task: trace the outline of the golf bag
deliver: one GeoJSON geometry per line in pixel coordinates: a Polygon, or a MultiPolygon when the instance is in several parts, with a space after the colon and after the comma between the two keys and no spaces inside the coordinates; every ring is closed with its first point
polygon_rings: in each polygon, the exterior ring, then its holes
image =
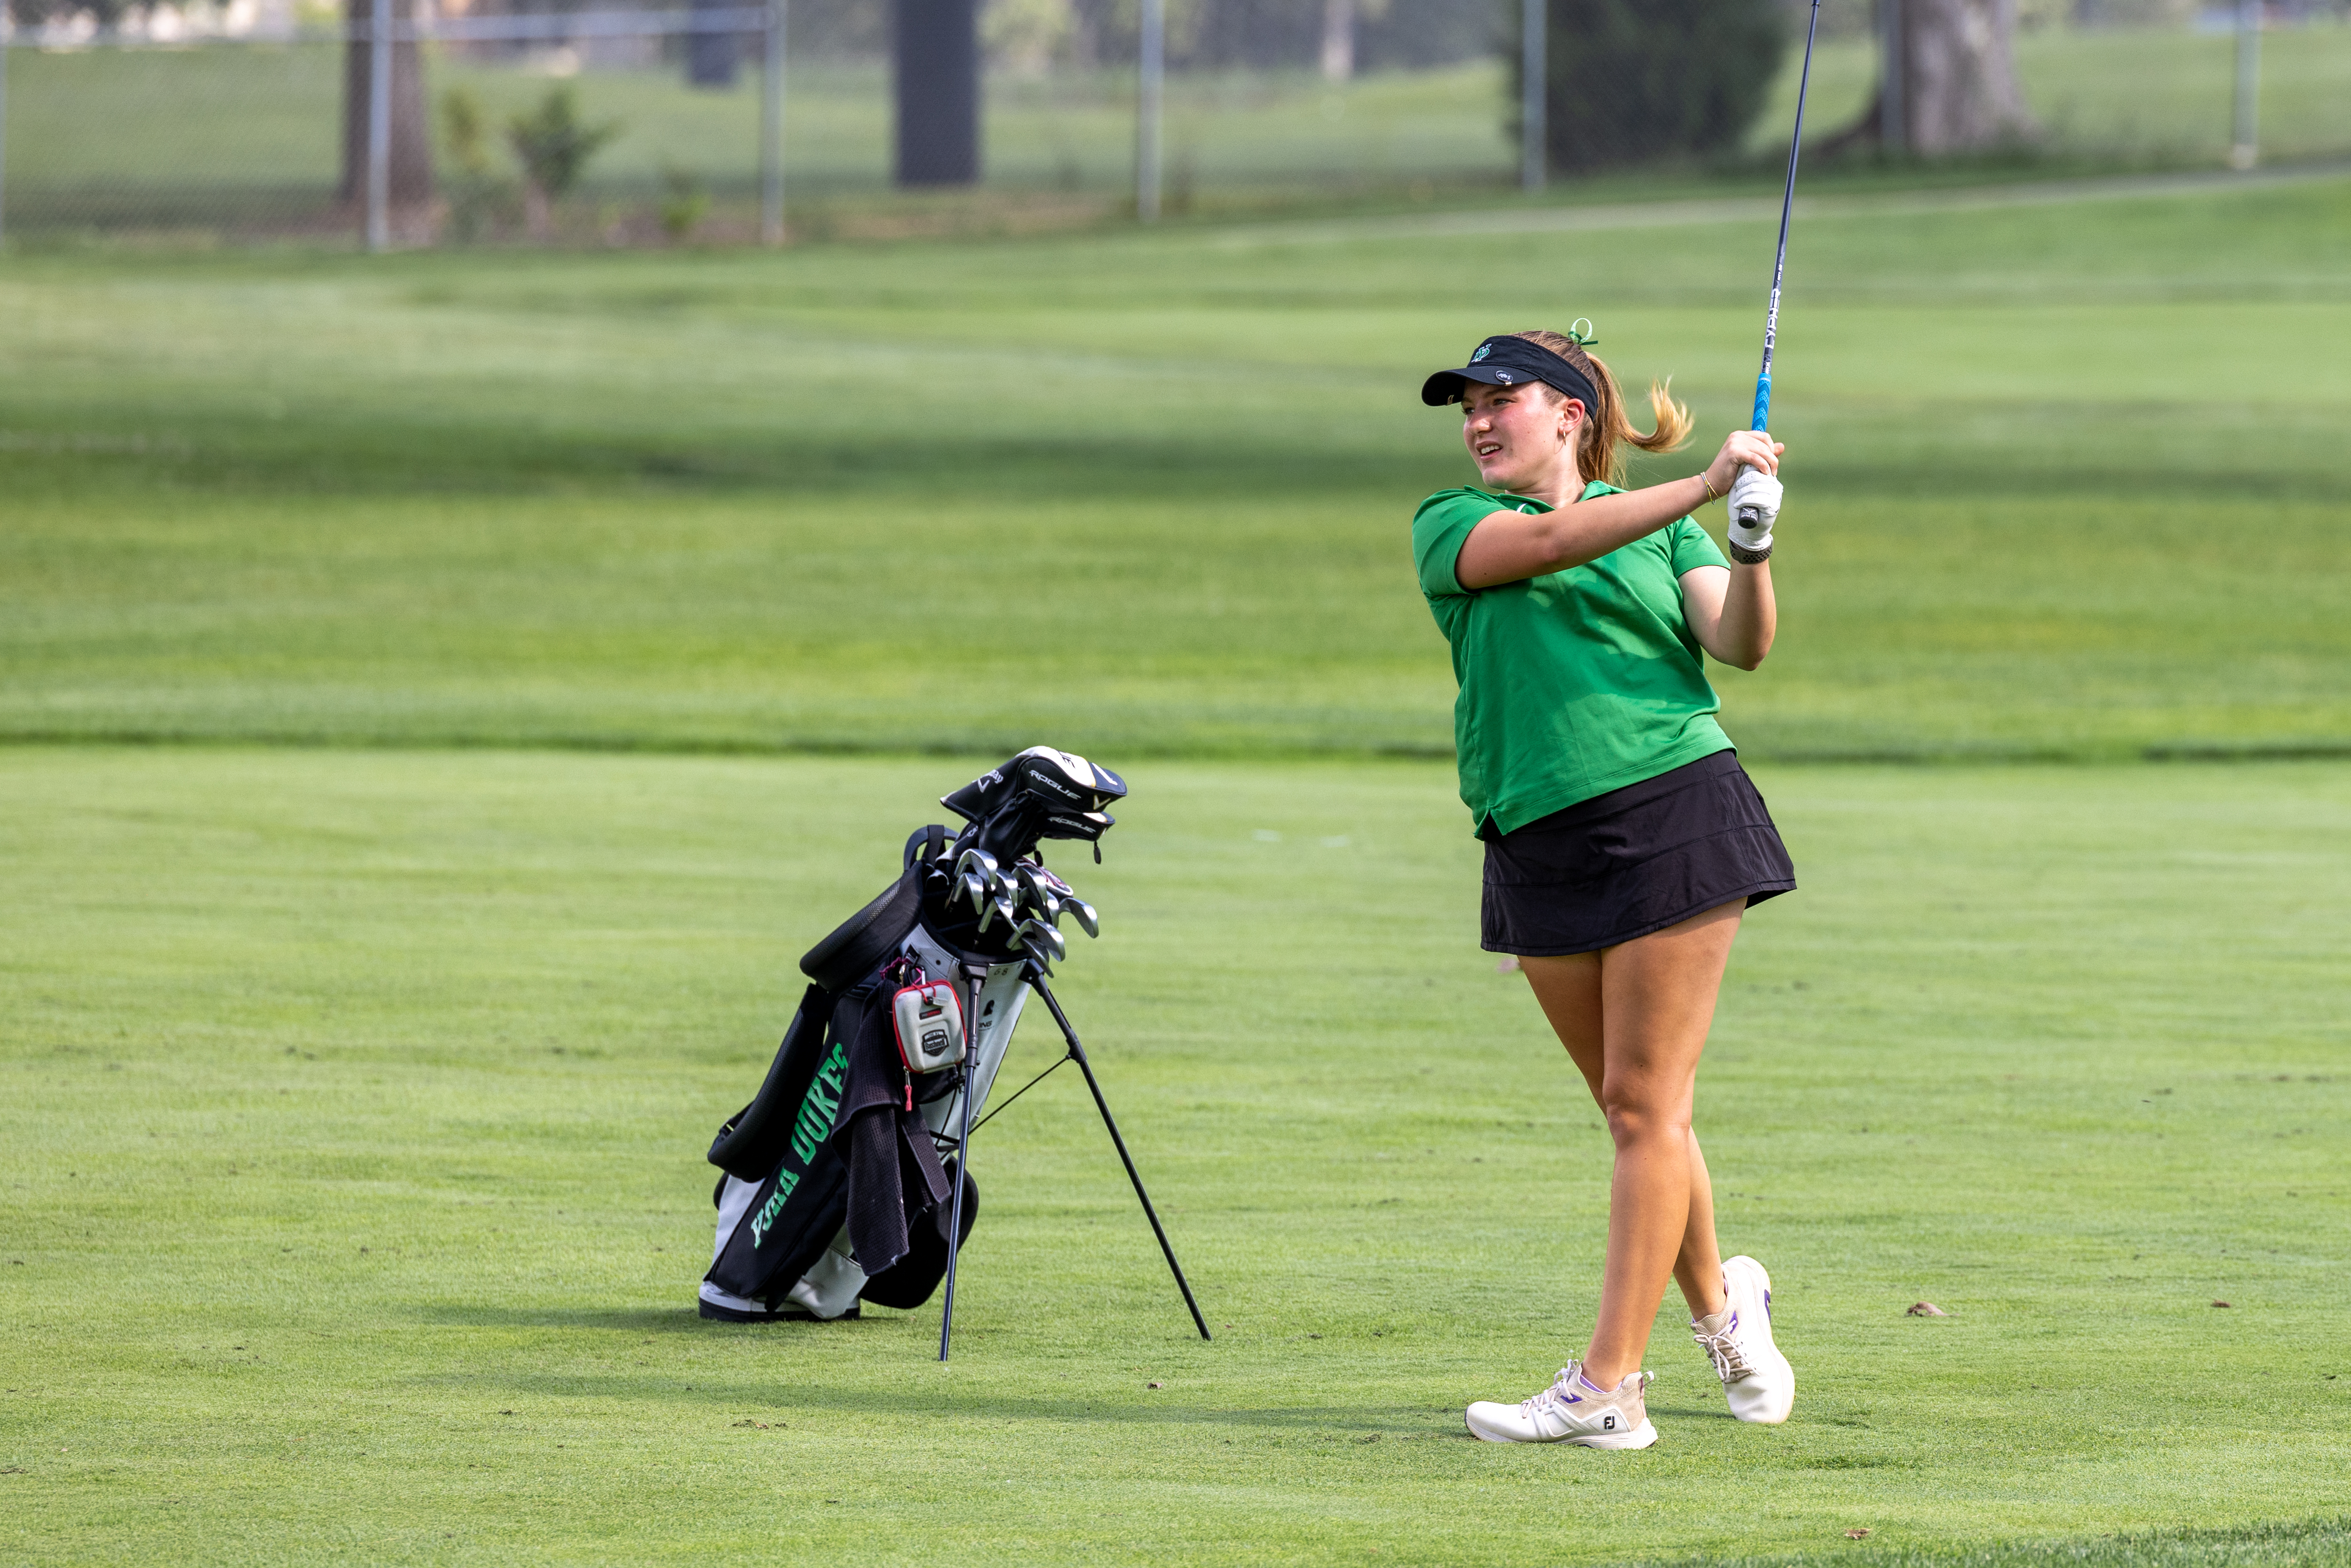
{"type": "Polygon", "coordinates": [[[964,1130],[987,1099],[1036,977],[1064,951],[1056,922],[1066,908],[1092,933],[1093,911],[1041,865],[1040,839],[1097,841],[1113,821],[1102,809],[1127,792],[1119,778],[1073,755],[1035,747],[941,800],[967,821],[954,840],[936,824],[916,831],[905,843],[901,878],[801,958],[809,984],[756,1096],[722,1126],[706,1156],[720,1170],[714,1260],[699,1291],[702,1316],[739,1322],[854,1317],[862,1301],[908,1309],[927,1301],[949,1270],[951,1232],[958,1248],[977,1218],[977,1187],[961,1169],[964,1130]],[[941,1065],[936,1036],[921,1051],[900,1039],[894,1000],[904,991],[950,986],[963,1037],[958,1059],[941,1065]]]}

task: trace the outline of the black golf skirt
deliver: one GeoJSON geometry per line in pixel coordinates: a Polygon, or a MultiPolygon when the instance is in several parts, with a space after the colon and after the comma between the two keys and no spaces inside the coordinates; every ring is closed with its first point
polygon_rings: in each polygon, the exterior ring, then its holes
{"type": "Polygon", "coordinates": [[[1796,888],[1792,865],[1760,793],[1729,749],[1569,807],[1488,841],[1483,889],[1482,945],[1488,951],[1541,957],[1593,952],[1653,933],[1725,904],[1744,900],[1749,905],[1796,888]]]}

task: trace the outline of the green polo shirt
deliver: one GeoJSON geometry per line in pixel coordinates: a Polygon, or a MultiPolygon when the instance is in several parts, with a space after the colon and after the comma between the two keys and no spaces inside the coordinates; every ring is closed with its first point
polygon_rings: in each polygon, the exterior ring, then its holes
{"type": "MultiPolygon", "coordinates": [[[[1454,716],[1461,794],[1482,838],[1508,832],[1557,810],[1732,747],[1715,717],[1720,705],[1703,671],[1701,653],[1683,613],[1678,578],[1697,567],[1728,565],[1718,547],[1687,517],[1583,566],[1481,590],[1461,588],[1454,570],[1459,549],[1478,522],[1503,508],[1533,514],[1552,509],[1540,500],[1462,487],[1437,492],[1420,506],[1413,523],[1413,542],[1421,589],[1448,643],[1459,690],[1454,716]]],[[[1580,499],[1613,493],[1615,487],[1593,481],[1580,499]]]]}

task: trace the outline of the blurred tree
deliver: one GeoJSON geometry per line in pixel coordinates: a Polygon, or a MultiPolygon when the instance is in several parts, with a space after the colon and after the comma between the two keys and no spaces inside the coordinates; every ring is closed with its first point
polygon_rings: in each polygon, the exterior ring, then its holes
{"type": "MultiPolygon", "coordinates": [[[[434,193],[430,131],[418,45],[412,41],[391,43],[389,196],[397,227],[402,212],[413,215],[431,205],[434,193]]],[[[340,200],[355,205],[366,200],[372,75],[372,42],[365,36],[373,16],[372,0],[345,0],[345,18],[350,30],[344,56],[340,200]]],[[[413,22],[416,0],[392,0],[392,10],[395,27],[413,22]]]]}
{"type": "Polygon", "coordinates": [[[518,201],[515,183],[496,172],[490,157],[490,116],[478,99],[463,85],[445,89],[441,99],[443,142],[452,171],[448,183],[448,234],[460,244],[481,239],[510,216],[518,201]]]}
{"type": "Polygon", "coordinates": [[[36,27],[53,20],[64,22],[78,15],[88,15],[102,35],[116,29],[125,13],[131,8],[130,0],[8,0],[7,9],[10,17],[18,27],[36,27]]]}
{"type": "Polygon", "coordinates": [[[1989,149],[2030,141],[2039,130],[2024,103],[2011,49],[2018,19],[2018,0],[1879,0],[1880,78],[1877,89],[1858,120],[1823,144],[1825,152],[1858,145],[1894,145],[1911,154],[1928,156],[1989,149]],[[1899,72],[1889,106],[1886,76],[1899,72]]]}
{"type": "Polygon", "coordinates": [[[552,235],[552,205],[572,188],[591,156],[621,131],[619,120],[590,126],[580,119],[577,91],[572,84],[566,82],[552,86],[535,110],[508,120],[507,140],[525,172],[525,218],[534,238],[545,239],[552,235]]]}
{"type": "MultiPolygon", "coordinates": [[[[1552,169],[1577,172],[1670,158],[1735,152],[1764,104],[1785,47],[1784,9],[1778,0],[1547,0],[1546,152],[1552,169]]],[[[1515,127],[1523,63],[1513,43],[1508,47],[1510,118],[1515,127]]]]}
{"type": "Polygon", "coordinates": [[[711,201],[700,180],[689,171],[674,164],[664,164],[662,177],[664,193],[659,210],[659,219],[664,234],[674,245],[689,240],[707,212],[711,201]]]}
{"type": "Polygon", "coordinates": [[[991,67],[1022,76],[1039,78],[1071,56],[1075,37],[1075,17],[1069,0],[988,0],[980,16],[982,44],[991,67]]]}

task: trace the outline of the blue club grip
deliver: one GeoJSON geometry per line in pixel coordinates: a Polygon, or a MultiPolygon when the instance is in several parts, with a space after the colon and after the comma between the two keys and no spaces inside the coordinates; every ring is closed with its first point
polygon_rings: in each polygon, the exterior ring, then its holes
{"type": "Polygon", "coordinates": [[[1771,394],[1771,378],[1768,371],[1760,375],[1756,388],[1750,429],[1757,431],[1767,431],[1771,394]]]}

